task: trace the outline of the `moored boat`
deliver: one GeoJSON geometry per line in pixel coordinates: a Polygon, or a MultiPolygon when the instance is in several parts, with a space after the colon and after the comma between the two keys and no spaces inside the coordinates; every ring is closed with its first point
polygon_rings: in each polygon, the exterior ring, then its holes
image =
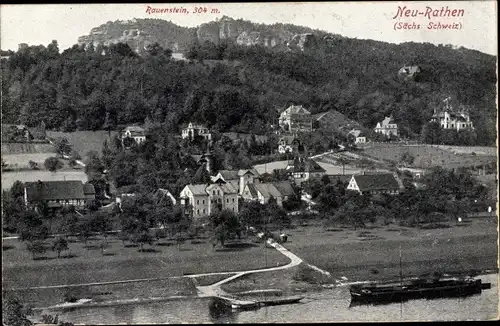
{"type": "Polygon", "coordinates": [[[425,299],[444,297],[457,297],[470,295],[480,293],[482,289],[491,287],[489,283],[484,283],[479,279],[475,279],[468,277],[465,278],[451,277],[446,278],[432,279],[401,280],[400,282],[386,283],[375,283],[360,285],[351,285],[350,292],[352,301],[361,302],[391,302],[404,301],[410,299],[427,298],[425,299]]]}

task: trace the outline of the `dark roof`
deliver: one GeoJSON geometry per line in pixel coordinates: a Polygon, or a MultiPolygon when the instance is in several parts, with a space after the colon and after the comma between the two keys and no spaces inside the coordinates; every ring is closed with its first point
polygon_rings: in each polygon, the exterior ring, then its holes
{"type": "Polygon", "coordinates": [[[305,158],[297,157],[294,160],[293,167],[293,171],[296,172],[307,172],[311,173],[318,172],[325,172],[325,170],[317,163],[313,160],[309,158],[305,158]]]}
{"type": "Polygon", "coordinates": [[[278,189],[282,196],[291,196],[295,194],[295,192],[290,182],[288,181],[283,181],[281,182],[274,182],[273,184],[276,189],[278,189]]]}
{"type": "Polygon", "coordinates": [[[81,181],[39,181],[35,182],[26,182],[25,186],[27,197],[28,202],[34,201],[45,200],[56,200],[85,199],[84,191],[84,187],[81,181]]]}
{"type": "Polygon", "coordinates": [[[257,198],[258,196],[257,191],[255,187],[255,184],[247,184],[248,189],[252,197],[253,198],[257,198]]]}
{"type": "Polygon", "coordinates": [[[354,178],[358,187],[359,187],[360,191],[385,190],[399,190],[400,186],[394,175],[390,173],[384,174],[359,175],[354,175],[354,178]]]}
{"type": "Polygon", "coordinates": [[[238,170],[219,170],[219,172],[224,180],[226,181],[236,179],[238,179],[238,170]]]}

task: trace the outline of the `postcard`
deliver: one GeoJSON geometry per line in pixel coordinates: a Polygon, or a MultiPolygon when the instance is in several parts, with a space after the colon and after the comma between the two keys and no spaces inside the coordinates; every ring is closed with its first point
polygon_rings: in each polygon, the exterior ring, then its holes
{"type": "Polygon", "coordinates": [[[0,5],[2,149],[2,305],[4,325],[81,325],[209,323],[289,323],[496,320],[499,315],[498,239],[497,76],[497,1],[384,1],[372,2],[181,3],[0,5]]]}

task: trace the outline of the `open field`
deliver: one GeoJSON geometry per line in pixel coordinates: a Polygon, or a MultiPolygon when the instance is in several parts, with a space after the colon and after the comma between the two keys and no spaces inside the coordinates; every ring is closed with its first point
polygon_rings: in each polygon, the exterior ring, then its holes
{"type": "MultiPolygon", "coordinates": [[[[273,170],[278,169],[285,169],[289,161],[284,161],[276,161],[265,164],[259,164],[254,166],[258,173],[262,174],[266,172],[271,174],[273,170]]],[[[342,166],[339,166],[319,161],[317,162],[320,166],[325,169],[327,175],[341,175],[343,171],[342,166]]],[[[345,175],[355,174],[359,174],[362,170],[356,167],[346,165],[344,171],[345,175]]]]}
{"type": "Polygon", "coordinates": [[[111,146],[113,137],[118,133],[115,130],[110,133],[111,137],[110,138],[107,131],[85,131],[67,132],[47,131],[47,137],[52,138],[60,138],[64,137],[68,139],[74,149],[83,157],[88,151],[93,150],[97,151],[101,153],[104,140],[108,141],[109,146],[111,146]]]}
{"type": "Polygon", "coordinates": [[[428,145],[416,145],[390,144],[372,143],[372,144],[365,146],[363,151],[360,152],[377,159],[398,162],[403,154],[403,153],[408,152],[415,157],[413,164],[415,167],[422,168],[430,168],[436,166],[440,166],[448,168],[454,168],[472,166],[476,166],[496,161],[496,155],[475,155],[469,154],[455,155],[452,151],[446,150],[438,146],[428,145]]]}
{"type": "Polygon", "coordinates": [[[20,169],[29,168],[29,161],[33,161],[37,163],[42,167],[44,162],[47,158],[56,156],[58,154],[48,152],[46,153],[32,153],[10,154],[2,154],[2,159],[8,164],[8,168],[13,169],[20,169]]]}
{"type": "Polygon", "coordinates": [[[442,145],[438,145],[436,146],[445,150],[450,151],[456,154],[470,154],[474,153],[478,156],[484,155],[485,156],[496,156],[497,151],[497,147],[475,146],[454,146],[442,145]]]}
{"type": "Polygon", "coordinates": [[[373,229],[360,229],[356,230],[340,228],[307,227],[288,230],[288,242],[282,245],[309,263],[331,273],[330,277],[308,268],[303,264],[288,270],[256,274],[237,279],[222,286],[223,289],[231,293],[259,289],[280,289],[289,294],[317,289],[323,284],[331,284],[345,276],[348,282],[359,281],[397,279],[399,275],[399,249],[401,245],[403,275],[407,277],[416,276],[437,271],[450,273],[492,270],[496,270],[498,250],[497,243],[496,220],[492,218],[478,218],[465,225],[439,229],[421,229],[390,226],[373,229]],[[303,268],[302,279],[295,278],[303,268]]]}
{"type": "Polygon", "coordinates": [[[13,154],[27,154],[48,153],[55,153],[55,150],[52,144],[46,143],[1,143],[1,151],[2,155],[13,154]]]}
{"type": "Polygon", "coordinates": [[[83,182],[87,182],[88,178],[83,170],[74,171],[62,171],[52,172],[45,170],[28,170],[26,171],[22,171],[2,172],[1,178],[2,182],[2,190],[9,189],[16,180],[23,182],[32,182],[40,180],[45,181],[52,181],[75,180],[79,180],[83,182]]]}
{"type": "Polygon", "coordinates": [[[357,281],[378,278],[393,278],[399,275],[399,249],[401,245],[404,274],[416,276],[424,273],[437,271],[446,272],[493,269],[497,267],[498,248],[497,243],[497,224],[495,218],[480,218],[457,227],[452,223],[449,228],[430,229],[407,228],[396,226],[391,226],[372,229],[360,229],[355,231],[347,229],[331,229],[327,231],[322,228],[310,228],[303,232],[299,229],[290,231],[291,242],[284,244],[287,248],[310,263],[330,272],[335,278],[346,277],[351,281],[357,281]]]}
{"type": "MultiPolygon", "coordinates": [[[[199,273],[204,273],[247,270],[287,264],[290,260],[277,251],[268,249],[264,250],[263,245],[249,243],[238,246],[230,246],[213,250],[211,243],[207,240],[181,244],[180,251],[173,241],[161,240],[152,248],[151,252],[139,252],[137,247],[123,247],[122,242],[110,237],[109,244],[102,255],[98,246],[102,239],[88,241],[89,249],[85,249],[82,242],[69,242],[70,250],[61,254],[67,258],[57,259],[55,252],[48,252],[44,255],[48,258],[33,260],[29,252],[25,249],[26,245],[16,240],[4,240],[2,260],[3,264],[3,289],[53,285],[76,284],[99,282],[109,282],[149,278],[161,278],[199,273]]],[[[157,287],[154,282],[141,282],[136,286],[137,291],[128,291],[131,298],[150,292],[157,287]]],[[[50,299],[50,295],[41,290],[37,290],[30,301],[39,306],[45,304],[50,299]]],[[[185,291],[189,292],[189,286],[184,289],[176,287],[175,291],[181,292],[185,291]]],[[[203,283],[212,281],[203,278],[199,280],[203,283]]],[[[110,292],[124,291],[116,289],[110,292]]],[[[57,302],[62,299],[57,297],[57,302]]]]}

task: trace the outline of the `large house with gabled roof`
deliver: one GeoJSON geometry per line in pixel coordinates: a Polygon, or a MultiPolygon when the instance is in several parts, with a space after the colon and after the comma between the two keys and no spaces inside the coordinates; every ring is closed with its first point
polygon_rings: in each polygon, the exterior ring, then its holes
{"type": "Polygon", "coordinates": [[[257,201],[263,204],[267,203],[273,198],[279,206],[283,207],[283,202],[287,200],[292,196],[296,194],[290,182],[288,181],[283,181],[281,182],[276,182],[260,183],[254,184],[250,183],[246,185],[242,193],[242,198],[247,201],[257,201]]]}
{"type": "Polygon", "coordinates": [[[128,126],[123,130],[122,135],[122,144],[124,144],[124,140],[128,138],[132,139],[138,144],[145,142],[146,138],[146,134],[145,129],[139,126],[128,126]]]}
{"type": "Polygon", "coordinates": [[[24,182],[24,199],[27,207],[32,207],[42,202],[47,204],[51,208],[59,208],[67,206],[83,207],[86,203],[95,199],[95,187],[90,183],[83,184],[81,181],[74,180],[62,181],[39,181],[33,182],[24,182]]]}
{"type": "Polygon", "coordinates": [[[279,122],[279,126],[284,129],[290,132],[305,131],[312,131],[313,127],[313,120],[310,112],[301,106],[292,105],[280,113],[279,122]]]}
{"type": "Polygon", "coordinates": [[[346,189],[349,190],[355,191],[361,194],[399,194],[403,186],[401,182],[394,174],[390,173],[382,173],[380,174],[373,174],[353,175],[346,189]]]}
{"type": "Polygon", "coordinates": [[[226,182],[219,178],[216,183],[208,184],[189,184],[184,187],[180,194],[180,199],[181,205],[185,210],[186,214],[190,215],[194,218],[200,218],[212,214],[215,209],[228,210],[238,214],[238,187],[232,183],[226,182]]]}

